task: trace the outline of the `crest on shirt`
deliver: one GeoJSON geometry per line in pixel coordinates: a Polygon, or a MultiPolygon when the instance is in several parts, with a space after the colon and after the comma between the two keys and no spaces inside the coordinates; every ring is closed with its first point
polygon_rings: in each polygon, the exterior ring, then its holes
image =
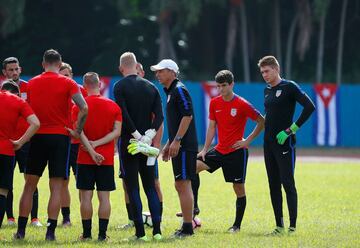
{"type": "Polygon", "coordinates": [[[171,95],[169,94],[167,98],[167,103],[170,101],[171,95]]]}
{"type": "Polygon", "coordinates": [[[278,97],[281,95],[282,91],[283,90],[277,90],[275,94],[277,98],[278,97]]]}
{"type": "Polygon", "coordinates": [[[24,92],[22,94],[21,92],[21,97],[23,100],[27,100],[27,94],[28,93],[24,92]]]}
{"type": "Polygon", "coordinates": [[[232,117],[235,117],[237,113],[237,109],[236,108],[232,108],[230,113],[232,117]]]}

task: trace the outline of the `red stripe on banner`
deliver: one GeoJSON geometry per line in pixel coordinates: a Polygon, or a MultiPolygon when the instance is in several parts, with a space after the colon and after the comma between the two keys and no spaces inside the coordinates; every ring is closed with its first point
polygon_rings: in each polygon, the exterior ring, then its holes
{"type": "Polygon", "coordinates": [[[104,77],[100,77],[100,80],[101,84],[100,89],[101,95],[103,95],[105,91],[109,86],[110,85],[111,77],[110,77],[102,76],[104,77]]]}
{"type": "Polygon", "coordinates": [[[319,84],[315,84],[314,87],[316,94],[319,95],[324,104],[325,108],[328,108],[329,103],[331,100],[335,95],[337,91],[338,87],[336,84],[332,83],[317,83],[319,84]]]}
{"type": "Polygon", "coordinates": [[[200,85],[202,85],[204,92],[211,98],[215,97],[219,95],[219,91],[218,91],[216,82],[212,81],[205,81],[200,85]]]}

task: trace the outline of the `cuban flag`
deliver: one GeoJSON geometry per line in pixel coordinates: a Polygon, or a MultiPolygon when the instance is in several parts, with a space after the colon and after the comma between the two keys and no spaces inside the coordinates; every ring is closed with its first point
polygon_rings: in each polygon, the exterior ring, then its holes
{"type": "Polygon", "coordinates": [[[111,77],[102,76],[101,78],[100,76],[100,92],[102,96],[109,98],[110,94],[109,94],[111,77]]]}
{"type": "MultiPolygon", "coordinates": [[[[204,94],[204,98],[203,96],[204,102],[204,112],[203,110],[204,116],[203,115],[204,125],[204,129],[203,127],[204,132],[205,132],[203,137],[207,137],[206,136],[207,129],[209,125],[209,106],[211,99],[219,95],[216,82],[212,81],[207,81],[201,83],[204,94]]],[[[217,143],[217,135],[215,135],[213,142],[217,143]]]]}
{"type": "Polygon", "coordinates": [[[315,143],[320,146],[336,146],[340,144],[340,133],[339,110],[339,100],[338,87],[336,84],[326,83],[321,84],[314,84],[314,90],[316,98],[316,105],[315,138],[315,143]]]}

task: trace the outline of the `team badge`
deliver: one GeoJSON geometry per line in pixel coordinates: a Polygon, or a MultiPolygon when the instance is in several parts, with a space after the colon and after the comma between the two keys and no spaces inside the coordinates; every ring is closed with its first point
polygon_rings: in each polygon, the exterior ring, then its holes
{"type": "Polygon", "coordinates": [[[24,92],[22,94],[21,92],[21,97],[23,100],[27,100],[27,94],[28,93],[24,92]]]}
{"type": "Polygon", "coordinates": [[[167,103],[170,101],[171,95],[168,95],[167,99],[167,103]]]}
{"type": "Polygon", "coordinates": [[[277,96],[275,97],[279,97],[281,95],[282,91],[283,90],[277,90],[275,95],[277,96]]]}
{"type": "Polygon", "coordinates": [[[235,117],[237,113],[237,109],[236,108],[232,108],[230,113],[231,115],[231,116],[235,117]]]}

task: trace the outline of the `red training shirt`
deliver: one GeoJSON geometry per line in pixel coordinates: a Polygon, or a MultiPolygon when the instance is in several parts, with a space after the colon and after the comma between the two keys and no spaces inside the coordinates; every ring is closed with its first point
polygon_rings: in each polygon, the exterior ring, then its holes
{"type": "MultiPolygon", "coordinates": [[[[116,103],[111,100],[106,98],[99,95],[92,95],[85,98],[89,108],[87,119],[83,130],[85,134],[89,141],[94,141],[99,139],[103,137],[109,133],[113,131],[115,121],[122,121],[122,115],[120,107],[116,103]]],[[[101,146],[95,148],[96,152],[104,156],[104,160],[102,165],[110,166],[114,166],[114,140],[110,142],[101,146]]],[[[81,149],[79,149],[77,164],[83,164],[94,165],[95,163],[92,159],[88,152],[81,149]]],[[[79,111],[78,107],[74,105],[73,112],[73,117],[76,117],[79,111]]]]}
{"type": "Polygon", "coordinates": [[[28,119],[26,118],[34,113],[27,102],[15,95],[8,92],[0,91],[0,150],[0,154],[11,156],[14,156],[15,152],[14,151],[13,145],[10,139],[13,139],[16,131],[16,124],[20,118],[28,119]]]}
{"type": "Polygon", "coordinates": [[[69,135],[69,134],[65,127],[71,127],[72,126],[69,120],[70,104],[72,96],[80,92],[77,83],[71,79],[57,73],[51,72],[45,72],[29,80],[28,87],[28,101],[30,105],[39,119],[41,124],[37,134],[54,134],[69,135]]]}
{"type": "Polygon", "coordinates": [[[209,109],[209,119],[215,121],[217,124],[218,134],[218,138],[219,142],[215,147],[216,150],[222,154],[227,154],[231,152],[235,151],[235,149],[230,147],[237,141],[243,139],[244,132],[247,119],[248,118],[256,120],[259,115],[259,113],[251,104],[241,97],[235,94],[231,101],[224,101],[221,95],[211,99],[209,109]]]}

